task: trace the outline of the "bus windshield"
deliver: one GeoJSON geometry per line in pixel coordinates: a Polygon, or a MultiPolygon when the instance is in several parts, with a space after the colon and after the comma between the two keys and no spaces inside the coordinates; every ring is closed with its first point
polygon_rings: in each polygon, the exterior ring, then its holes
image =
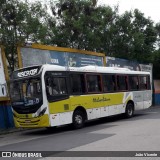
{"type": "Polygon", "coordinates": [[[10,93],[13,104],[13,105],[17,105],[23,102],[23,104],[27,105],[31,105],[38,104],[42,99],[42,90],[40,78],[30,78],[28,79],[16,81],[11,82],[10,87],[10,93]]]}

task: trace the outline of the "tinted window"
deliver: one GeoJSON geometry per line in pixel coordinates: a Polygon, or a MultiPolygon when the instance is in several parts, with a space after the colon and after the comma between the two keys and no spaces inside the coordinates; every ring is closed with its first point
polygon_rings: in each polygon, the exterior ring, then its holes
{"type": "Polygon", "coordinates": [[[70,74],[71,80],[71,92],[74,94],[81,94],[85,93],[85,85],[84,76],[80,74],[72,74],[71,76],[70,74]]]}
{"type": "Polygon", "coordinates": [[[54,78],[52,77],[48,77],[46,80],[46,82],[47,94],[51,96],[58,95],[67,94],[66,83],[66,81],[64,77],[58,77],[54,78]]]}
{"type": "Polygon", "coordinates": [[[123,76],[119,75],[117,77],[117,89],[120,90],[127,90],[128,89],[127,84],[127,76],[123,76]]]}
{"type": "Polygon", "coordinates": [[[147,76],[147,89],[151,89],[150,78],[151,77],[147,76]]]}
{"type": "Polygon", "coordinates": [[[50,102],[64,99],[68,98],[67,83],[67,77],[63,76],[62,75],[61,77],[62,73],[48,72],[47,72],[45,76],[45,80],[46,90],[47,97],[50,102]]]}
{"type": "Polygon", "coordinates": [[[147,77],[145,76],[139,76],[139,81],[140,89],[141,89],[144,90],[142,89],[147,89],[147,77]]]}
{"type": "Polygon", "coordinates": [[[86,76],[87,80],[87,86],[88,92],[100,92],[101,90],[101,80],[100,75],[88,75],[86,76]]]}
{"type": "Polygon", "coordinates": [[[115,79],[113,75],[104,75],[103,78],[103,86],[104,92],[111,92],[116,90],[115,83],[115,79]]]}
{"type": "Polygon", "coordinates": [[[129,89],[132,90],[138,90],[139,86],[138,77],[136,76],[128,76],[129,84],[129,89]]]}

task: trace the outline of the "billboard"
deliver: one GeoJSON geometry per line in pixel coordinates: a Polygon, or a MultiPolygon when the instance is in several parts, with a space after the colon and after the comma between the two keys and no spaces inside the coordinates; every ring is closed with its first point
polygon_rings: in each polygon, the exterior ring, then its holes
{"type": "Polygon", "coordinates": [[[5,69],[6,65],[5,67],[6,63],[3,61],[5,61],[5,57],[2,47],[0,47],[0,101],[2,101],[6,100],[6,97],[8,97],[7,84],[6,80],[6,76],[7,76],[5,72],[5,69]]]}
{"type": "Polygon", "coordinates": [[[132,61],[124,59],[112,57],[108,57],[107,55],[106,60],[106,66],[109,67],[116,67],[127,68],[131,70],[140,71],[146,71],[151,73],[152,76],[152,64],[141,64],[136,61],[132,61]]]}
{"type": "Polygon", "coordinates": [[[26,67],[35,65],[50,64],[64,66],[78,67],[90,65],[103,66],[104,66],[104,62],[105,58],[104,54],[100,53],[93,52],[82,50],[73,49],[69,48],[65,48],[49,46],[34,44],[32,44],[31,47],[18,47],[18,54],[20,67],[26,67]]]}

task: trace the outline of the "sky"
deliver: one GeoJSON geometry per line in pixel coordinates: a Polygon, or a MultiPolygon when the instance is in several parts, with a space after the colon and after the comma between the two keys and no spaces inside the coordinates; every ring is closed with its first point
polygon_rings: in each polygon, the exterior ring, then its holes
{"type": "Polygon", "coordinates": [[[108,5],[112,7],[118,4],[119,4],[119,13],[122,14],[126,11],[128,11],[133,10],[137,8],[138,9],[143,13],[146,18],[150,17],[152,21],[153,20],[156,23],[160,22],[160,0],[98,0],[98,4],[102,5],[103,4],[108,5]]]}

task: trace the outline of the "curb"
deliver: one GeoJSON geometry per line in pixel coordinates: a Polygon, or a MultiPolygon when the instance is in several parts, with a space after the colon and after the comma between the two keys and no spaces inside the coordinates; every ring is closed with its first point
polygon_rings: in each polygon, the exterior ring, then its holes
{"type": "Polygon", "coordinates": [[[10,128],[6,129],[0,129],[0,135],[8,134],[18,132],[24,132],[22,131],[30,130],[30,128],[25,128],[27,129],[23,128],[10,128]]]}

